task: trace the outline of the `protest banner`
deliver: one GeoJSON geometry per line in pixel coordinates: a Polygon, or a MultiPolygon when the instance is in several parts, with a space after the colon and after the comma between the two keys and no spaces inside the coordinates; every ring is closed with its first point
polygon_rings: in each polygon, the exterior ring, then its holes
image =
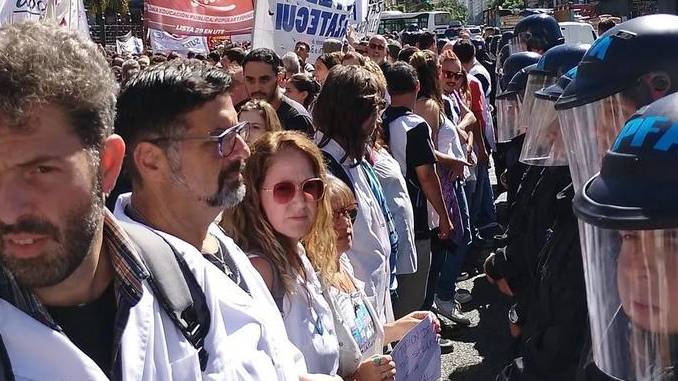
{"type": "Polygon", "coordinates": [[[441,376],[441,352],[436,333],[432,330],[432,318],[429,316],[408,332],[404,338],[396,345],[391,354],[397,368],[395,380],[400,381],[414,380],[421,381],[437,381],[441,376]]]}
{"type": "Polygon", "coordinates": [[[173,34],[199,36],[245,34],[251,33],[254,19],[254,7],[253,0],[146,0],[144,4],[144,15],[146,26],[153,29],[165,31],[173,34]]]}
{"type": "Polygon", "coordinates": [[[76,30],[89,36],[89,29],[84,6],[83,0],[44,0],[48,3],[42,18],[56,22],[60,26],[67,28],[71,30],[76,30]]]}
{"type": "Polygon", "coordinates": [[[346,34],[348,22],[352,19],[356,0],[261,0],[257,4],[253,37],[253,46],[271,48],[281,55],[294,50],[295,44],[299,41],[307,42],[310,46],[309,60],[314,60],[321,52],[323,42],[329,38],[342,39],[346,34]]]}
{"type": "Polygon", "coordinates": [[[377,33],[378,29],[380,16],[382,11],[385,10],[385,4],[384,0],[356,0],[356,31],[359,37],[372,35],[377,33]]]}
{"type": "Polygon", "coordinates": [[[28,21],[37,21],[43,19],[51,20],[63,27],[73,30],[77,30],[87,34],[89,37],[89,30],[84,7],[83,0],[0,0],[0,25],[28,21]]]}
{"type": "Polygon", "coordinates": [[[117,38],[116,41],[116,53],[122,55],[141,54],[144,48],[143,41],[139,38],[133,37],[131,31],[125,35],[117,38]]]}
{"type": "Polygon", "coordinates": [[[179,54],[186,55],[189,51],[191,52],[205,54],[209,53],[207,37],[203,36],[175,36],[169,33],[159,30],[149,29],[150,42],[152,50],[158,52],[175,52],[179,54]]]}

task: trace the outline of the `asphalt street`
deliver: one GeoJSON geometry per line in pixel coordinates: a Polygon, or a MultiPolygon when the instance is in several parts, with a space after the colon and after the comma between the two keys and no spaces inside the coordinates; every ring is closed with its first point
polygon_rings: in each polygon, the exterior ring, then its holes
{"type": "MultiPolygon", "coordinates": [[[[510,299],[499,292],[495,286],[490,284],[482,273],[482,265],[490,250],[469,252],[465,269],[471,276],[468,280],[458,283],[458,287],[471,291],[473,300],[463,305],[463,310],[471,320],[471,325],[467,327],[456,327],[447,319],[441,318],[443,325],[443,337],[453,340],[454,344],[454,352],[443,355],[441,361],[441,380],[460,381],[494,381],[496,376],[511,360],[513,340],[510,335],[507,314],[510,304],[510,299]]],[[[505,194],[501,194],[496,203],[499,223],[505,224],[503,213],[505,205],[505,194]]],[[[490,170],[491,183],[496,186],[496,178],[494,174],[494,170],[490,170]]]]}

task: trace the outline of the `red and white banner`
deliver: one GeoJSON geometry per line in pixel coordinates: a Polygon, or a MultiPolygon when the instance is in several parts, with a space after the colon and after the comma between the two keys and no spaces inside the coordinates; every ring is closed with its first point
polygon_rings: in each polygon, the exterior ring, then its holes
{"type": "Polygon", "coordinates": [[[253,0],[146,0],[144,5],[145,9],[145,19],[147,27],[158,30],[162,30],[173,34],[198,36],[219,35],[234,35],[251,33],[254,21],[254,7],[253,0]]]}

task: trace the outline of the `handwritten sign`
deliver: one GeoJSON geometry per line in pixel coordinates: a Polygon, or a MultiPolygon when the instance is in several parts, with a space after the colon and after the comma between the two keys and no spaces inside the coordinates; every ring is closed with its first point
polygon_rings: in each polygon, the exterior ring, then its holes
{"type": "Polygon", "coordinates": [[[432,318],[429,316],[409,331],[406,335],[395,347],[391,355],[396,365],[396,381],[418,380],[425,381],[437,381],[441,376],[441,353],[436,334],[432,328],[432,318]]]}

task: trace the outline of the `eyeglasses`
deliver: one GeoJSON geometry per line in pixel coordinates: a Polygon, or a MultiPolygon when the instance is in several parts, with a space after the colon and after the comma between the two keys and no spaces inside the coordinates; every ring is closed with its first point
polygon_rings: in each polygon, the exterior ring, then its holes
{"type": "Polygon", "coordinates": [[[380,50],[380,51],[385,49],[385,46],[383,45],[373,44],[375,43],[369,43],[368,47],[371,49],[380,50]]]}
{"type": "Polygon", "coordinates": [[[284,204],[288,203],[294,198],[298,191],[301,191],[304,197],[308,198],[313,201],[318,201],[324,196],[325,188],[325,184],[323,180],[319,178],[310,178],[297,185],[290,181],[284,181],[276,184],[271,188],[266,188],[262,187],[261,190],[273,192],[273,200],[279,204],[284,204]]]}
{"type": "Polygon", "coordinates": [[[333,216],[335,221],[342,217],[347,219],[351,221],[352,225],[356,221],[358,212],[357,205],[358,204],[354,204],[350,206],[336,210],[333,212],[333,216]]]}
{"type": "Polygon", "coordinates": [[[456,72],[444,70],[442,70],[442,72],[443,76],[447,79],[459,79],[463,78],[464,74],[464,72],[462,71],[456,72]]]}
{"type": "Polygon", "coordinates": [[[223,158],[228,157],[234,150],[236,142],[236,136],[240,135],[242,139],[246,141],[248,139],[250,128],[250,122],[244,121],[226,129],[216,135],[210,136],[188,136],[172,138],[174,137],[163,137],[147,140],[147,142],[154,143],[161,141],[173,141],[196,140],[200,140],[216,142],[219,156],[223,158]]]}

